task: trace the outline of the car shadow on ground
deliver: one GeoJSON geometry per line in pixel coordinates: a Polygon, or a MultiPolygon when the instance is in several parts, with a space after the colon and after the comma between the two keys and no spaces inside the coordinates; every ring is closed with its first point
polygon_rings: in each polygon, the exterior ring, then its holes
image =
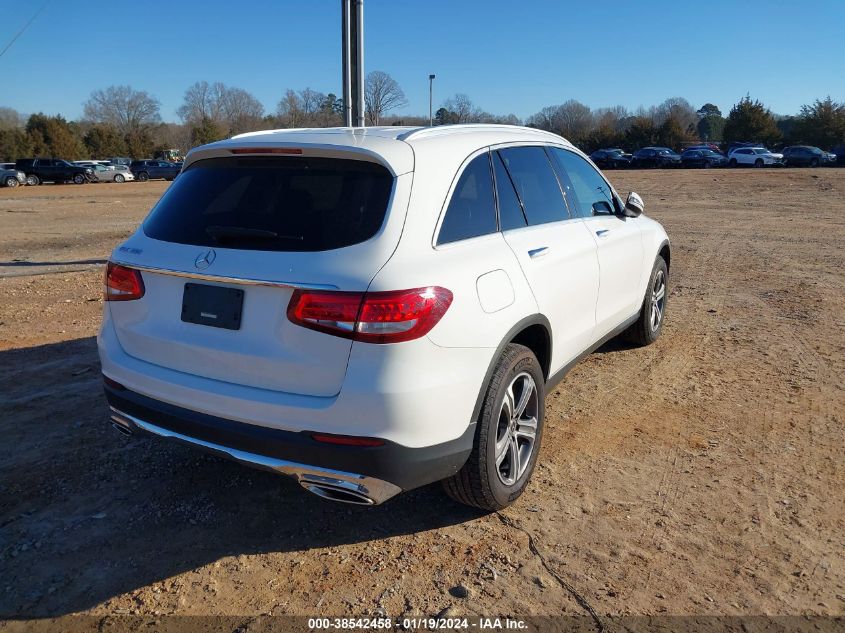
{"type": "Polygon", "coordinates": [[[610,354],[618,352],[626,351],[639,348],[638,346],[625,340],[621,336],[617,336],[608,341],[592,352],[595,354],[610,354]]]}
{"type": "Polygon", "coordinates": [[[0,565],[5,569],[0,586],[0,617],[48,617],[86,610],[121,594],[234,555],[272,552],[303,553],[311,549],[363,542],[430,530],[479,518],[483,514],[450,501],[436,484],[401,495],[380,506],[366,508],[326,501],[307,493],[290,479],[252,469],[166,441],[126,438],[109,427],[103,395],[94,337],[0,353],[0,482],[0,565]]]}

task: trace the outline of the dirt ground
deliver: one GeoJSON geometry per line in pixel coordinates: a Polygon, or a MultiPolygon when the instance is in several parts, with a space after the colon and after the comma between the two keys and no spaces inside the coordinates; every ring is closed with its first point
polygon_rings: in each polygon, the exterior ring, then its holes
{"type": "Polygon", "coordinates": [[[645,350],[610,343],[586,359],[549,396],[541,463],[526,494],[503,513],[482,514],[454,504],[435,485],[403,495],[377,508],[366,509],[325,502],[302,491],[294,482],[167,443],[127,439],[108,427],[94,339],[101,312],[101,267],[115,243],[130,233],[165,188],[166,182],[0,188],[0,618],[13,619],[71,614],[185,614],[432,615],[442,613],[474,615],[639,614],[843,614],[845,610],[845,390],[845,169],[785,170],[630,171],[609,174],[622,193],[635,188],[672,238],[671,292],[663,337],[645,350]]]}

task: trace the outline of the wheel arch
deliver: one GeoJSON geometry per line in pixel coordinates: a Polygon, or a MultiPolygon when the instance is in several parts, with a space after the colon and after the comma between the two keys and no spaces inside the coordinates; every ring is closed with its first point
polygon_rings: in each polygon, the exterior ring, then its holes
{"type": "Polygon", "coordinates": [[[667,270],[671,268],[670,263],[670,251],[671,253],[670,245],[668,240],[663,240],[658,250],[658,256],[662,257],[666,263],[667,270]]]}
{"type": "Polygon", "coordinates": [[[522,319],[509,329],[496,348],[480,386],[470,423],[475,424],[478,418],[487,388],[498,361],[507,345],[514,343],[522,345],[530,349],[537,357],[545,380],[549,379],[552,347],[552,329],[549,321],[543,314],[533,314],[522,319]]]}

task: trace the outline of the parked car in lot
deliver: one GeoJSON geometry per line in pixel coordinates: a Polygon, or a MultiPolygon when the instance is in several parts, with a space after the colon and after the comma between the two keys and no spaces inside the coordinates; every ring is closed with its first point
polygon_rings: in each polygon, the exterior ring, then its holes
{"type": "Polygon", "coordinates": [[[643,201],[633,192],[624,201],[584,154],[559,136],[540,130],[507,126],[459,125],[428,128],[380,127],[249,133],[191,150],[182,173],[131,237],[114,249],[106,269],[104,314],[98,345],[112,422],[123,433],[171,438],[248,464],[294,477],[308,491],[332,500],[369,505],[437,480],[460,502],[490,510],[507,506],[523,492],[534,470],[544,430],[544,396],[583,355],[620,333],[637,345],[651,344],[661,333],[666,309],[670,246],[662,225],[642,215],[643,201]]]}
{"type": "Polygon", "coordinates": [[[75,165],[63,159],[45,158],[29,158],[27,159],[17,159],[16,164],[16,169],[25,173],[26,177],[26,183],[30,185],[36,185],[46,182],[62,183],[70,181],[76,184],[85,184],[92,178],[93,168],[75,165]]]}
{"type": "Polygon", "coordinates": [[[811,146],[790,146],[783,149],[783,161],[786,166],[806,166],[813,167],[834,165],[837,161],[837,155],[833,153],[824,151],[817,147],[811,146]]]}
{"type": "Polygon", "coordinates": [[[680,166],[682,157],[669,148],[663,147],[647,147],[636,151],[633,155],[631,163],[631,167],[646,168],[651,168],[658,167],[663,168],[680,166]]]}
{"type": "Polygon", "coordinates": [[[711,150],[715,152],[723,155],[718,145],[714,143],[702,143],[700,144],[694,144],[683,148],[682,154],[688,150],[701,150],[699,149],[707,150],[711,150]]]}
{"type": "Polygon", "coordinates": [[[833,147],[832,153],[837,157],[836,165],[840,166],[845,166],[845,144],[833,147]]]}
{"type": "Polygon", "coordinates": [[[128,169],[133,159],[126,157],[112,157],[108,159],[108,163],[114,166],[119,166],[123,165],[128,169]]]}
{"type": "Polygon", "coordinates": [[[7,187],[15,187],[26,184],[26,177],[24,173],[18,170],[6,168],[5,166],[0,166],[0,186],[7,187]]]}
{"type": "Polygon", "coordinates": [[[615,169],[629,167],[633,156],[621,149],[615,148],[608,149],[601,149],[594,152],[590,155],[591,160],[599,167],[603,169],[615,169]]]}
{"type": "Polygon", "coordinates": [[[97,165],[93,167],[93,172],[92,177],[94,181],[101,182],[110,182],[121,183],[134,180],[135,178],[131,171],[127,169],[117,169],[113,166],[97,165]]]}
{"type": "Polygon", "coordinates": [[[740,147],[731,151],[728,156],[728,162],[729,166],[734,167],[744,165],[760,168],[767,166],[781,166],[783,163],[783,154],[772,152],[764,147],[740,147]]]}
{"type": "Polygon", "coordinates": [[[723,155],[710,149],[687,149],[681,155],[681,162],[683,167],[695,167],[708,168],[725,166],[728,162],[727,158],[723,155]]]}
{"type": "Polygon", "coordinates": [[[170,181],[174,180],[179,173],[181,168],[181,164],[170,163],[165,161],[145,159],[132,161],[129,167],[137,180],[142,181],[146,181],[152,179],[164,179],[170,181]]]}
{"type": "Polygon", "coordinates": [[[108,161],[100,160],[83,160],[79,161],[73,161],[73,164],[84,167],[93,167],[97,165],[108,165],[109,163],[108,161]]]}

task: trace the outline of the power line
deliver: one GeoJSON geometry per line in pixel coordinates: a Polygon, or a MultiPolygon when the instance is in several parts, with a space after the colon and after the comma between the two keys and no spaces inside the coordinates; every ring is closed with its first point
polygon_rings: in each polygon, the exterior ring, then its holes
{"type": "Polygon", "coordinates": [[[3,49],[0,53],[1,58],[6,52],[15,42],[29,27],[34,21],[37,17],[46,7],[50,0],[45,0],[45,1],[32,17],[18,32],[11,40],[3,49]]]}

